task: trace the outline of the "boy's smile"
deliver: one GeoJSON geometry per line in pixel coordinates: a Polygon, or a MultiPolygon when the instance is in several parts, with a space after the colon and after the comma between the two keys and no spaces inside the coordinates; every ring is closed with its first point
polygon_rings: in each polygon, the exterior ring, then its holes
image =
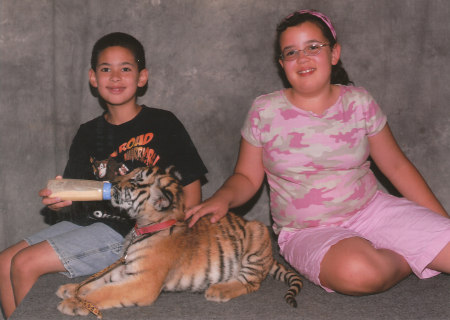
{"type": "Polygon", "coordinates": [[[114,87],[110,86],[112,87],[107,87],[108,90],[113,94],[118,94],[122,93],[125,89],[126,88],[122,86],[118,87],[114,87]]]}

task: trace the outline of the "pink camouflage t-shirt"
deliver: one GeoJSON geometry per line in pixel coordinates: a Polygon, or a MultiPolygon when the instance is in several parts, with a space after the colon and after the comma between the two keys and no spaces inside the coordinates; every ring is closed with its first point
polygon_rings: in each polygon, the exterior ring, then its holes
{"type": "Polygon", "coordinates": [[[341,86],[340,95],[336,103],[320,115],[297,108],[288,101],[283,90],[258,97],[253,103],[241,132],[244,139],[251,144],[263,148],[263,162],[270,190],[270,203],[275,233],[279,232],[281,228],[298,229],[323,225],[339,225],[363,207],[375,194],[377,190],[376,178],[370,170],[368,136],[374,135],[383,129],[387,121],[386,117],[373,98],[363,87],[341,86]]]}

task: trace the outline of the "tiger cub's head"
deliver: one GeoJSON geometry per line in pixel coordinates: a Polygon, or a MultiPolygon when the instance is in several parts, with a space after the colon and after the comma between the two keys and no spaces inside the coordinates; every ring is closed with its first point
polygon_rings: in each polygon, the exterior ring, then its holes
{"type": "Polygon", "coordinates": [[[157,167],[150,168],[144,167],[135,169],[127,175],[122,176],[118,176],[112,181],[111,202],[113,206],[123,209],[131,218],[148,223],[160,221],[169,216],[181,221],[184,217],[184,210],[183,191],[179,175],[172,166],[163,171],[157,167]]]}

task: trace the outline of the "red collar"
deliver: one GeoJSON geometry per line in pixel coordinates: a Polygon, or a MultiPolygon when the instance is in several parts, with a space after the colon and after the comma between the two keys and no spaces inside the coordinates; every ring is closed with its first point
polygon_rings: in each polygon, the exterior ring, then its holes
{"type": "Polygon", "coordinates": [[[159,231],[163,230],[172,226],[178,221],[174,219],[172,219],[160,223],[147,226],[140,228],[138,228],[137,224],[135,225],[134,230],[136,234],[136,235],[140,235],[159,231]]]}

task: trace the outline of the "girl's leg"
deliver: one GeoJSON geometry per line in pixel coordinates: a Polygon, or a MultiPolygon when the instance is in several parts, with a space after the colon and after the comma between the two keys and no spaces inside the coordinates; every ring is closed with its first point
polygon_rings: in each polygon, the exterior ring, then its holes
{"type": "Polygon", "coordinates": [[[13,257],[11,267],[11,280],[14,294],[15,304],[17,307],[40,276],[44,275],[44,274],[67,271],[55,251],[47,241],[44,241],[21,250],[13,257]]]}
{"type": "Polygon", "coordinates": [[[383,291],[393,286],[413,271],[420,278],[428,278],[443,272],[450,272],[450,220],[417,205],[405,199],[394,197],[380,192],[366,207],[339,227],[323,226],[292,231],[282,230],[278,238],[280,252],[287,261],[303,275],[329,292],[334,290],[349,294],[358,295],[383,291]]]}
{"type": "Polygon", "coordinates": [[[351,237],[340,241],[331,247],[325,255],[321,263],[319,277],[321,285],[338,292],[351,295],[359,295],[375,293],[384,291],[392,287],[411,273],[411,269],[405,259],[400,255],[391,250],[374,248],[370,242],[360,237],[351,237]]]}
{"type": "Polygon", "coordinates": [[[448,243],[440,252],[436,257],[428,266],[428,268],[441,272],[448,273],[450,273],[450,243],[448,243]]]}
{"type": "Polygon", "coordinates": [[[360,234],[362,238],[368,239],[374,248],[383,248],[401,255],[408,263],[413,272],[421,279],[437,276],[441,272],[450,272],[450,219],[437,214],[406,199],[393,196],[379,192],[369,204],[354,218],[344,225],[360,234]]]}
{"type": "Polygon", "coordinates": [[[15,304],[13,290],[10,276],[11,270],[11,263],[14,256],[21,250],[29,246],[25,241],[22,241],[6,249],[0,253],[0,299],[3,311],[7,319],[11,315],[14,310],[16,306],[15,304]]]}

